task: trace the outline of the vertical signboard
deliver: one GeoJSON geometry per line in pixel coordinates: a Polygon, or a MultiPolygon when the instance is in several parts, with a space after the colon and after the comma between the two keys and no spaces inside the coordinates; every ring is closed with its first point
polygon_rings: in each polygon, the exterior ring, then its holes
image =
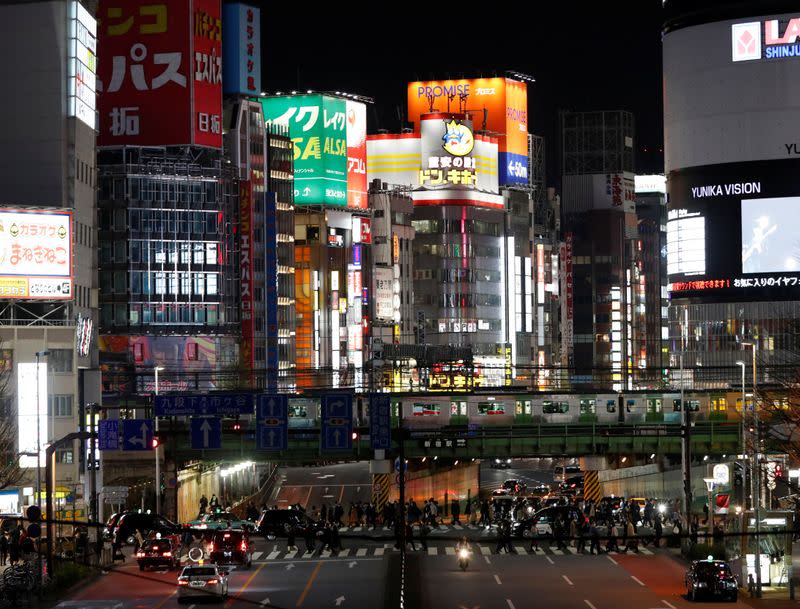
{"type": "Polygon", "coordinates": [[[346,114],[347,168],[347,206],[356,209],[367,209],[366,138],[367,134],[367,116],[365,104],[356,101],[346,100],[346,114]]]}
{"type": "Polygon", "coordinates": [[[260,98],[266,121],[287,127],[294,146],[295,204],[325,204],[343,207],[347,205],[348,175],[346,128],[346,105],[344,100],[322,95],[304,95],[279,97],[260,98]]]}
{"type": "Polygon", "coordinates": [[[265,295],[266,325],[266,350],[267,388],[271,390],[277,389],[279,361],[278,346],[278,254],[276,192],[267,192],[265,198],[265,295]]]}
{"type": "Polygon", "coordinates": [[[223,5],[223,54],[225,69],[223,75],[223,91],[227,94],[258,95],[261,91],[260,32],[260,9],[249,5],[237,3],[223,5]]]}
{"type": "Polygon", "coordinates": [[[565,235],[565,256],[564,263],[566,315],[563,325],[562,338],[567,354],[568,365],[572,366],[573,356],[573,314],[574,310],[573,295],[573,233],[570,232],[565,235]]]}
{"type": "Polygon", "coordinates": [[[192,97],[193,135],[193,143],[203,146],[222,148],[222,25],[220,0],[192,0],[193,24],[193,93],[192,97]]]}
{"type": "Polygon", "coordinates": [[[321,451],[342,450],[352,450],[352,396],[348,394],[327,394],[322,397],[321,436],[321,451]]]}
{"type": "Polygon", "coordinates": [[[375,450],[386,450],[391,449],[391,428],[390,405],[390,396],[387,394],[370,394],[370,436],[371,448],[375,450]]]}
{"type": "Polygon", "coordinates": [[[97,62],[96,21],[77,0],[70,1],[68,77],[68,116],[76,117],[90,128],[95,129],[96,79],[97,62]]]}
{"type": "Polygon", "coordinates": [[[240,351],[240,359],[243,366],[252,372],[254,365],[254,328],[253,311],[254,307],[253,288],[253,266],[252,231],[253,217],[252,186],[250,181],[241,181],[239,197],[240,213],[239,239],[240,253],[240,288],[242,341],[240,351]]]}
{"type": "Polygon", "coordinates": [[[105,58],[98,67],[100,85],[98,146],[145,145],[181,145],[192,144],[222,147],[221,16],[219,0],[173,0],[159,4],[144,4],[136,0],[118,0],[102,6],[100,13],[101,27],[98,36],[98,53],[105,58]]]}

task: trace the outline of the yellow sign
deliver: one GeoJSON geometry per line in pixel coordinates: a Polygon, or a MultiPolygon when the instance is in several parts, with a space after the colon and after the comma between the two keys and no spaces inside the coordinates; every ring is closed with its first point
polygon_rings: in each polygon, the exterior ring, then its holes
{"type": "Polygon", "coordinates": [[[29,296],[28,285],[28,280],[24,278],[0,277],[0,298],[26,298],[29,296]]]}
{"type": "Polygon", "coordinates": [[[450,154],[454,156],[464,156],[470,154],[474,147],[474,140],[472,132],[466,125],[459,123],[452,119],[446,126],[446,132],[442,138],[443,142],[443,149],[450,154]]]}

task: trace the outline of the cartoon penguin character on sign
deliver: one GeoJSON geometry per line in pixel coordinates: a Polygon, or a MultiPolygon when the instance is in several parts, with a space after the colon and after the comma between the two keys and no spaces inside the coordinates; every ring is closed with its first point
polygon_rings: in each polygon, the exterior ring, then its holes
{"type": "Polygon", "coordinates": [[[450,120],[450,122],[445,122],[445,133],[442,138],[444,150],[454,156],[465,156],[472,152],[474,145],[474,139],[471,130],[465,125],[459,123],[454,120],[450,120]]]}

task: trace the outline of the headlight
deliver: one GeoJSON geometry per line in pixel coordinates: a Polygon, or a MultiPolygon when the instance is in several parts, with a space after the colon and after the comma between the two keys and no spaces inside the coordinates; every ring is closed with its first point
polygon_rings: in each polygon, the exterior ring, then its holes
{"type": "Polygon", "coordinates": [[[698,582],[694,585],[698,588],[707,588],[707,583],[705,582],[698,582]]]}
{"type": "Polygon", "coordinates": [[[501,464],[501,460],[498,458],[496,458],[495,461],[495,463],[499,464],[500,462],[501,464]]]}
{"type": "Polygon", "coordinates": [[[511,460],[510,458],[506,460],[507,465],[508,464],[511,464],[512,462],[512,458],[511,460]]]}
{"type": "Polygon", "coordinates": [[[469,555],[469,553],[467,549],[463,549],[463,547],[459,552],[459,557],[462,559],[467,559],[469,555]]]}
{"type": "Polygon", "coordinates": [[[658,504],[658,511],[660,514],[664,514],[666,511],[666,505],[662,503],[660,504],[658,504]]]}

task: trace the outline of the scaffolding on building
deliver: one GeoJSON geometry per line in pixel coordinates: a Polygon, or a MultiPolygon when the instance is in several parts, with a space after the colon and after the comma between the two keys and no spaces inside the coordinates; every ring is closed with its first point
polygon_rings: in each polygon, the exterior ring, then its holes
{"type": "Polygon", "coordinates": [[[634,115],[626,111],[593,111],[591,112],[560,112],[560,175],[571,175],[598,174],[626,172],[634,172],[634,115]]]}

